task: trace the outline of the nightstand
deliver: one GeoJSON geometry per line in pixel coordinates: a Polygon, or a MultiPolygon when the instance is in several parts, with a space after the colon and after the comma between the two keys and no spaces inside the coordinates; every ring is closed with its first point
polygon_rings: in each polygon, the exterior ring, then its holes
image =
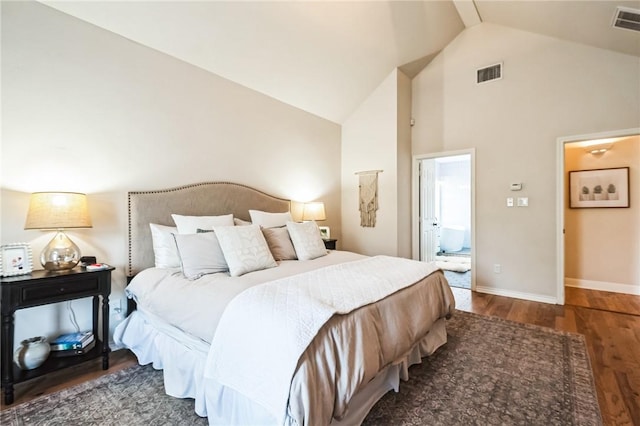
{"type": "Polygon", "coordinates": [[[326,249],[329,250],[336,250],[336,245],[337,239],[323,239],[324,244],[326,249]]]}
{"type": "Polygon", "coordinates": [[[4,277],[0,280],[1,290],[1,314],[2,318],[1,339],[1,383],[4,390],[5,405],[12,404],[14,399],[14,384],[26,381],[54,371],[102,356],[102,370],[109,369],[109,355],[110,349],[108,344],[109,322],[109,297],[111,289],[111,271],[116,268],[111,267],[100,271],[87,271],[79,268],[57,272],[42,270],[34,271],[28,275],[4,277]],[[66,357],[49,357],[42,366],[31,370],[22,370],[13,364],[14,340],[14,314],[16,310],[82,298],[93,296],[93,332],[96,339],[96,346],[88,354],[66,357]],[[102,314],[102,340],[97,339],[100,335],[98,322],[100,307],[102,314]]]}

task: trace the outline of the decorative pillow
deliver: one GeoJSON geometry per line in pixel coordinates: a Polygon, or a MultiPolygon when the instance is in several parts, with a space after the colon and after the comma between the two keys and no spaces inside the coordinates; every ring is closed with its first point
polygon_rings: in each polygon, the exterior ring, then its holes
{"type": "Polygon", "coordinates": [[[175,241],[172,234],[177,233],[177,228],[158,224],[150,223],[149,225],[151,230],[152,242],[154,254],[155,267],[160,268],[176,268],[180,266],[180,261],[175,241]]]}
{"type": "Polygon", "coordinates": [[[297,259],[295,250],[286,227],[282,227],[278,228],[263,228],[262,231],[272,255],[276,261],[287,260],[293,260],[297,259]]]}
{"type": "Polygon", "coordinates": [[[286,223],[293,220],[290,212],[278,213],[273,213],[256,210],[248,210],[253,224],[262,226],[264,228],[268,228],[281,227],[286,225],[286,223]]]}
{"type": "Polygon", "coordinates": [[[233,217],[235,218],[233,219],[235,227],[236,226],[242,226],[251,225],[252,223],[253,222],[243,220],[238,218],[233,217]]]}
{"type": "Polygon", "coordinates": [[[171,214],[172,217],[176,225],[179,234],[196,234],[198,228],[205,229],[213,229],[214,226],[233,226],[234,224],[232,214],[217,216],[186,216],[175,214],[171,214]]]}
{"type": "Polygon", "coordinates": [[[309,221],[300,223],[292,222],[287,222],[286,226],[289,232],[290,237],[293,243],[298,260],[311,260],[328,254],[321,236],[317,225],[315,221],[309,221]]]}
{"type": "Polygon", "coordinates": [[[228,271],[228,267],[226,262],[215,232],[204,232],[206,233],[188,234],[174,234],[175,243],[179,254],[183,273],[187,279],[196,279],[206,274],[228,271]]]}
{"type": "Polygon", "coordinates": [[[216,233],[226,261],[228,265],[231,276],[239,276],[249,272],[265,269],[277,266],[277,265],[270,251],[264,236],[259,226],[255,224],[246,226],[217,226],[213,228],[216,233]]]}

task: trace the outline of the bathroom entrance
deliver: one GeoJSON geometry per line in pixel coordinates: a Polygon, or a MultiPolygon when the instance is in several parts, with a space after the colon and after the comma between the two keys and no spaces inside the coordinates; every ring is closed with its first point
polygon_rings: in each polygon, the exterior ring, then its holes
{"type": "Polygon", "coordinates": [[[417,159],[419,172],[419,196],[420,236],[419,241],[420,261],[435,261],[444,271],[450,284],[456,287],[471,288],[472,242],[472,152],[463,152],[459,153],[446,153],[417,159]]]}

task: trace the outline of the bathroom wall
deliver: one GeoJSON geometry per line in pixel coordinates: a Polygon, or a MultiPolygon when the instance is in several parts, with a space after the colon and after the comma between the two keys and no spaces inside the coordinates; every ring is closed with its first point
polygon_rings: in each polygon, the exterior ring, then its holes
{"type": "Polygon", "coordinates": [[[445,157],[436,159],[436,169],[439,191],[440,212],[439,214],[440,222],[442,227],[465,227],[465,232],[463,246],[465,248],[470,248],[471,244],[471,218],[470,155],[465,156],[445,157]]]}

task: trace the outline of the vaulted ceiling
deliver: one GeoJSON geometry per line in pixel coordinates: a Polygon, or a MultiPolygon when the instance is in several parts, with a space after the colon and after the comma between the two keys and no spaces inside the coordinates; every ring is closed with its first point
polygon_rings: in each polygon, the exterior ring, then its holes
{"type": "Polygon", "coordinates": [[[337,123],[342,123],[394,68],[400,67],[412,77],[466,27],[487,21],[640,57],[640,33],[612,28],[611,23],[617,5],[640,9],[640,1],[561,1],[426,0],[420,1],[64,1],[42,0],[44,4],[139,43],[170,55],[279,100],[337,123]]]}

